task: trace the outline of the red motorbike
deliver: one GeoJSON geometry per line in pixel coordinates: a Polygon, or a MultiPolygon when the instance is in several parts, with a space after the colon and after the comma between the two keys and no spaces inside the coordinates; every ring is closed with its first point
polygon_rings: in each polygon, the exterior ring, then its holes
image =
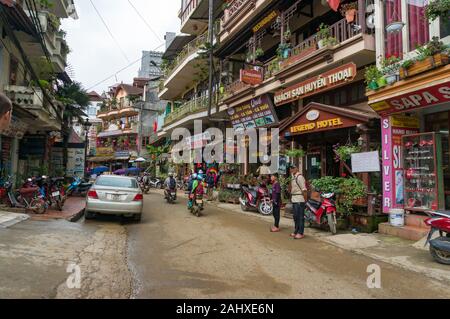
{"type": "Polygon", "coordinates": [[[307,201],[306,205],[305,214],[305,221],[311,226],[328,226],[332,234],[335,235],[337,232],[337,217],[336,219],[337,212],[335,198],[335,193],[328,193],[326,194],[321,194],[321,202],[317,201],[311,199],[307,201]]]}
{"type": "Polygon", "coordinates": [[[450,211],[428,211],[427,213],[431,218],[425,220],[425,224],[431,227],[425,246],[430,244],[430,252],[434,259],[439,263],[443,264],[450,265],[450,211]],[[440,237],[433,239],[433,235],[439,230],[440,237]]]}
{"type": "Polygon", "coordinates": [[[254,210],[256,209],[260,214],[265,215],[271,215],[273,212],[273,203],[271,199],[269,189],[264,185],[255,188],[251,188],[247,186],[243,186],[241,196],[239,200],[243,211],[254,210]]]}

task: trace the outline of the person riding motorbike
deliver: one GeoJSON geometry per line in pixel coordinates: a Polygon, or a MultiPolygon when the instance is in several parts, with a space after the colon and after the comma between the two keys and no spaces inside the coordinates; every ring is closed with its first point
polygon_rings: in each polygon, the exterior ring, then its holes
{"type": "Polygon", "coordinates": [[[169,196],[171,191],[175,191],[176,189],[176,181],[173,173],[169,173],[168,177],[167,178],[164,183],[165,191],[164,190],[165,198],[166,198],[169,196]]]}
{"type": "Polygon", "coordinates": [[[196,177],[192,182],[192,187],[189,193],[189,197],[188,206],[189,209],[192,208],[196,195],[203,195],[204,191],[203,184],[203,179],[202,175],[198,174],[199,175],[195,174],[193,175],[196,177]]]}

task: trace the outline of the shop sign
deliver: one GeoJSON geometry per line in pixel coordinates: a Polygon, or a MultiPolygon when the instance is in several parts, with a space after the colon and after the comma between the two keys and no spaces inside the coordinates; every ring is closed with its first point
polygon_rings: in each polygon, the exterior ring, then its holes
{"type": "Polygon", "coordinates": [[[419,108],[431,106],[443,103],[450,102],[450,82],[437,85],[402,95],[377,103],[371,104],[372,109],[382,115],[386,115],[395,113],[411,111],[419,108]]]}
{"type": "Polygon", "coordinates": [[[232,122],[233,127],[236,131],[240,131],[253,128],[259,128],[264,127],[278,123],[278,119],[273,106],[271,98],[267,95],[262,95],[236,107],[228,109],[228,114],[232,122]]]}
{"type": "Polygon", "coordinates": [[[403,186],[404,174],[402,165],[401,150],[401,137],[404,135],[415,134],[419,132],[419,122],[418,118],[402,116],[392,116],[388,117],[382,118],[382,166],[383,188],[383,212],[388,213],[391,209],[404,207],[404,190],[403,186]]]}
{"type": "Polygon", "coordinates": [[[113,156],[114,152],[113,148],[111,147],[97,147],[96,150],[96,156],[103,157],[113,156]]]}
{"type": "Polygon", "coordinates": [[[249,69],[241,69],[240,72],[240,81],[243,83],[251,85],[257,85],[262,83],[263,81],[263,74],[261,71],[249,69]]]}
{"type": "Polygon", "coordinates": [[[317,110],[313,110],[309,111],[306,115],[306,118],[310,121],[314,121],[318,119],[320,115],[320,112],[317,110]]]}
{"type": "Polygon", "coordinates": [[[336,128],[340,127],[344,125],[344,121],[342,118],[336,117],[338,118],[334,118],[315,122],[293,126],[292,126],[290,130],[292,134],[299,134],[306,133],[310,131],[320,130],[327,129],[336,128]]]}
{"type": "Polygon", "coordinates": [[[277,106],[281,105],[300,99],[326,91],[327,91],[346,84],[351,81],[353,81],[356,75],[357,71],[356,65],[353,63],[349,63],[319,75],[280,91],[276,93],[274,99],[276,107],[277,106]]]}
{"type": "Polygon", "coordinates": [[[130,152],[128,151],[118,151],[114,153],[115,158],[129,158],[130,156],[130,152]]]}
{"type": "Polygon", "coordinates": [[[253,33],[257,33],[259,31],[268,27],[279,15],[279,11],[275,10],[274,10],[271,12],[266,16],[252,28],[253,33]]]}

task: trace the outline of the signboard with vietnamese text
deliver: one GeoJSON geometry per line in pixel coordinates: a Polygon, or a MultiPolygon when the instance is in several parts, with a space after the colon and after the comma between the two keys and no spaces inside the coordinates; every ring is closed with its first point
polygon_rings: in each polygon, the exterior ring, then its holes
{"type": "Polygon", "coordinates": [[[238,131],[254,128],[259,128],[264,127],[278,123],[278,119],[275,110],[274,110],[271,98],[267,95],[263,95],[253,99],[243,104],[233,108],[228,109],[228,114],[232,122],[233,128],[238,131]]]}
{"type": "Polygon", "coordinates": [[[447,83],[440,84],[416,91],[391,98],[381,102],[370,104],[373,110],[383,116],[396,113],[410,111],[425,107],[431,106],[448,102],[450,102],[450,82],[445,82],[447,83]]]}
{"type": "Polygon", "coordinates": [[[278,106],[313,95],[336,88],[337,87],[348,84],[348,82],[353,81],[356,76],[357,70],[355,63],[348,63],[346,64],[314,77],[277,92],[274,97],[275,105],[278,106]]]}
{"type": "Polygon", "coordinates": [[[253,85],[257,85],[262,83],[263,81],[263,74],[261,71],[249,69],[241,69],[240,72],[240,81],[247,84],[253,85]]]}
{"type": "Polygon", "coordinates": [[[256,33],[261,30],[265,29],[270,26],[270,25],[279,15],[279,11],[275,10],[273,10],[253,27],[252,29],[253,33],[256,33]]]}

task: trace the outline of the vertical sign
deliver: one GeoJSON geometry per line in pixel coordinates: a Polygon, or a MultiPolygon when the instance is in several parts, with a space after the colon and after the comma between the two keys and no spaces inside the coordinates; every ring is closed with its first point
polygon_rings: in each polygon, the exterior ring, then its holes
{"type": "Polygon", "coordinates": [[[402,116],[392,116],[382,118],[382,163],[383,167],[382,171],[383,179],[383,212],[389,213],[390,209],[404,207],[404,176],[401,149],[401,136],[409,134],[414,134],[419,132],[419,123],[418,118],[402,116]]]}

